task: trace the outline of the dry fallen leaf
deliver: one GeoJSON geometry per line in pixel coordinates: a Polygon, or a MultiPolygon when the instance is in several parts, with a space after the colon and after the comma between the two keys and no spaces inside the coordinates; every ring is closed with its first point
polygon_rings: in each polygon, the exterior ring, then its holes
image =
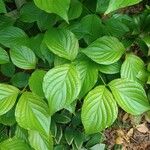
{"type": "Polygon", "coordinates": [[[122,122],[123,121],[124,122],[129,118],[129,114],[127,113],[126,112],[123,116],[122,122]]]}
{"type": "Polygon", "coordinates": [[[146,125],[145,123],[139,125],[135,128],[140,132],[143,133],[147,133],[149,130],[146,125]]]}
{"type": "Polygon", "coordinates": [[[121,137],[117,137],[115,141],[116,144],[123,144],[124,139],[121,137]]]}

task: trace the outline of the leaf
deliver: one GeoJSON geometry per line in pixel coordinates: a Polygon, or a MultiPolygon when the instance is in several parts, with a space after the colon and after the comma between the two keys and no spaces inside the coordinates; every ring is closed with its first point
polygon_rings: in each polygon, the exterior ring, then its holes
{"type": "Polygon", "coordinates": [[[60,57],[70,60],[71,60],[75,59],[78,53],[79,46],[78,41],[73,33],[68,30],[64,29],[57,29],[51,28],[50,30],[46,32],[45,37],[45,42],[48,47],[52,52],[60,57]]]}
{"type": "Polygon", "coordinates": [[[26,73],[23,72],[19,72],[15,74],[11,79],[12,86],[13,85],[17,87],[20,88],[26,87],[28,84],[29,77],[30,75],[26,73]]]}
{"type": "Polygon", "coordinates": [[[115,74],[120,72],[121,67],[121,63],[122,62],[118,61],[114,63],[109,65],[99,65],[98,69],[99,69],[100,72],[107,74],[115,74]]]}
{"type": "Polygon", "coordinates": [[[90,150],[105,150],[105,146],[106,148],[105,144],[96,144],[96,145],[90,148],[90,150]]]}
{"type": "Polygon", "coordinates": [[[34,149],[39,150],[52,150],[53,148],[53,140],[51,136],[52,135],[46,136],[45,136],[41,134],[40,134],[36,131],[29,131],[29,140],[30,144],[34,149]]]}
{"type": "Polygon", "coordinates": [[[24,69],[35,69],[36,63],[36,57],[33,51],[29,48],[25,46],[18,46],[14,47],[14,48],[10,50],[10,56],[13,63],[18,67],[24,69]]]}
{"type": "Polygon", "coordinates": [[[41,70],[37,70],[33,72],[29,80],[29,86],[31,91],[36,94],[40,96],[40,97],[44,97],[44,94],[42,86],[44,75],[47,73],[45,71],[41,70]]]}
{"type": "Polygon", "coordinates": [[[7,77],[12,77],[14,75],[15,71],[15,67],[12,63],[9,63],[1,65],[1,70],[2,74],[6,76],[7,77]]]}
{"type": "MultiPolygon", "coordinates": [[[[84,32],[85,33],[87,33],[84,35],[84,39],[87,44],[89,44],[95,40],[99,37],[103,35],[102,28],[103,30],[103,26],[102,23],[100,19],[97,15],[91,14],[92,15],[87,15],[81,19],[80,24],[81,22],[80,28],[82,29],[80,29],[82,32],[82,36],[84,32]]],[[[79,32],[79,28],[78,31],[79,32]]]]}
{"type": "Polygon", "coordinates": [[[39,132],[45,135],[47,135],[49,134],[50,122],[50,118],[47,105],[44,100],[35,95],[30,92],[26,92],[24,93],[23,93],[19,100],[19,102],[17,104],[15,113],[16,119],[16,120],[21,127],[28,130],[34,130],[39,132]]]}
{"type": "Polygon", "coordinates": [[[27,35],[26,35],[24,31],[19,28],[11,26],[10,27],[2,28],[4,29],[0,30],[0,43],[5,46],[10,48],[11,47],[18,45],[26,45],[28,44],[28,40],[29,40],[27,35]]]}
{"type": "Polygon", "coordinates": [[[47,72],[44,78],[43,84],[43,88],[44,92],[49,104],[50,113],[51,115],[57,111],[72,103],[77,97],[78,96],[80,91],[81,85],[78,73],[73,65],[65,64],[54,68],[47,72]]]}
{"type": "Polygon", "coordinates": [[[6,13],[7,11],[6,12],[5,4],[3,0],[0,0],[0,13],[6,13]]]}
{"type": "Polygon", "coordinates": [[[108,6],[109,2],[109,0],[97,0],[96,12],[104,13],[106,10],[108,6]]]}
{"type": "Polygon", "coordinates": [[[93,88],[97,81],[98,75],[98,70],[96,65],[90,60],[86,57],[81,56],[75,61],[75,65],[80,75],[81,84],[82,84],[81,90],[79,96],[80,98],[84,96],[85,96],[85,94],[93,88]]]}
{"type": "Polygon", "coordinates": [[[82,3],[80,1],[76,0],[71,0],[71,2],[68,14],[69,20],[72,20],[77,18],[80,17],[80,16],[82,12],[82,3]]]}
{"type": "Polygon", "coordinates": [[[117,118],[118,110],[116,103],[112,95],[109,91],[105,86],[98,86],[91,91],[90,91],[84,100],[84,103],[83,103],[81,115],[82,121],[85,131],[87,134],[91,134],[99,132],[110,126],[115,120],[117,118]]]}
{"type": "Polygon", "coordinates": [[[4,49],[0,47],[0,64],[5,64],[9,62],[9,57],[7,53],[4,49]]]}
{"type": "Polygon", "coordinates": [[[125,49],[123,45],[117,38],[109,36],[106,36],[102,37],[98,39],[92,43],[86,48],[83,49],[82,52],[94,61],[100,64],[107,65],[112,64],[118,61],[121,57],[125,51],[125,49]]]}
{"type": "Polygon", "coordinates": [[[127,53],[126,58],[124,62],[121,67],[121,78],[125,78],[135,81],[139,82],[141,81],[137,78],[137,74],[141,71],[144,70],[145,66],[144,68],[145,65],[143,61],[137,56],[133,54],[128,54],[127,53]]]}
{"type": "Polygon", "coordinates": [[[23,140],[16,138],[10,138],[0,143],[0,146],[1,150],[32,150],[27,143],[23,140]]]}
{"type": "Polygon", "coordinates": [[[2,115],[8,112],[14,105],[16,101],[17,97],[19,93],[19,90],[15,87],[10,85],[4,84],[1,83],[0,86],[0,115],[2,115]]]}
{"type": "Polygon", "coordinates": [[[142,1],[143,0],[110,0],[109,3],[109,5],[105,13],[106,14],[107,14],[118,9],[133,5],[134,5],[142,1]]]}
{"type": "Polygon", "coordinates": [[[138,131],[145,134],[145,133],[149,132],[149,130],[146,124],[144,123],[139,125],[135,128],[138,130],[138,131]]]}
{"type": "Polygon", "coordinates": [[[42,11],[36,7],[34,3],[33,2],[29,2],[24,5],[23,6],[20,11],[20,20],[24,22],[29,22],[30,23],[34,22],[38,20],[38,17],[42,11]]]}
{"type": "Polygon", "coordinates": [[[37,6],[38,7],[43,10],[49,13],[54,13],[58,15],[64,19],[64,20],[68,21],[68,15],[67,15],[69,8],[70,4],[70,0],[62,0],[64,1],[60,0],[54,0],[56,1],[50,0],[34,0],[34,1],[37,6]]]}
{"type": "Polygon", "coordinates": [[[74,133],[75,131],[71,128],[67,127],[65,130],[65,135],[64,133],[65,137],[65,138],[68,144],[71,145],[74,139],[74,133]]]}
{"type": "Polygon", "coordinates": [[[134,81],[126,79],[115,79],[109,83],[109,86],[116,100],[120,107],[128,113],[132,114],[133,115],[139,115],[148,110],[150,110],[150,106],[145,92],[142,86],[138,83],[134,81]]]}

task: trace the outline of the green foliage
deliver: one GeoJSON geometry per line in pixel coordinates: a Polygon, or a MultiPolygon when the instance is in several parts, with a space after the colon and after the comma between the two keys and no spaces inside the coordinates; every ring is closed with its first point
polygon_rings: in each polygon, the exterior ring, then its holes
{"type": "Polygon", "coordinates": [[[111,127],[116,120],[120,109],[132,115],[141,115],[150,110],[149,97],[150,99],[150,30],[150,12],[149,3],[141,0],[82,0],[0,0],[0,150],[75,150],[89,150],[107,149],[107,145],[103,144],[105,140],[105,129],[111,127]],[[135,7],[139,2],[142,6],[143,10],[137,12],[130,12],[136,8],[128,10],[127,6],[135,7]],[[129,12],[127,13],[126,8],[129,12]]]}

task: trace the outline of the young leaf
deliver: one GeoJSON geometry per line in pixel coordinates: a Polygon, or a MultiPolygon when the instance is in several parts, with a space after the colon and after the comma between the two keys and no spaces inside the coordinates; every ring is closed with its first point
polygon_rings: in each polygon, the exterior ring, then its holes
{"type": "Polygon", "coordinates": [[[125,110],[126,112],[131,114],[134,115],[139,115],[146,111],[150,110],[150,106],[145,92],[142,86],[138,83],[134,81],[126,79],[115,79],[109,83],[109,86],[115,98],[115,99],[121,108],[125,110]]]}
{"type": "Polygon", "coordinates": [[[121,78],[125,78],[135,81],[139,82],[141,81],[137,78],[137,74],[141,71],[144,70],[144,66],[145,66],[143,61],[137,56],[133,54],[128,54],[127,53],[126,58],[124,62],[121,67],[121,78]]]}
{"type": "Polygon", "coordinates": [[[70,0],[62,0],[64,1],[60,0],[54,0],[56,1],[50,0],[34,0],[34,1],[37,6],[38,7],[43,10],[49,13],[54,13],[58,15],[64,19],[64,20],[68,21],[68,15],[67,15],[69,8],[70,4],[70,0]]]}
{"type": "Polygon", "coordinates": [[[43,88],[44,92],[49,104],[50,113],[51,115],[57,111],[72,103],[77,97],[80,91],[81,85],[78,73],[73,65],[72,65],[67,64],[56,67],[55,67],[49,71],[47,73],[44,78],[43,84],[43,88]]]}
{"type": "Polygon", "coordinates": [[[34,149],[39,150],[52,150],[53,148],[53,140],[51,135],[47,136],[44,135],[37,132],[38,131],[31,131],[33,130],[29,131],[29,140],[30,144],[34,149]]]}
{"type": "Polygon", "coordinates": [[[10,85],[4,84],[0,84],[0,115],[2,115],[9,111],[14,105],[16,101],[17,97],[19,93],[19,90],[15,87],[10,85]]]}
{"type": "Polygon", "coordinates": [[[100,64],[108,65],[116,62],[119,60],[125,51],[125,49],[123,45],[117,38],[109,36],[105,36],[103,37],[102,37],[98,39],[92,43],[86,48],[83,49],[82,52],[94,61],[100,64]]]}
{"type": "Polygon", "coordinates": [[[16,138],[12,138],[8,139],[0,143],[0,146],[1,150],[13,150],[11,149],[16,150],[32,150],[28,144],[23,140],[16,138]]]}
{"type": "Polygon", "coordinates": [[[84,124],[85,131],[87,134],[91,134],[99,132],[110,126],[115,120],[117,118],[118,110],[116,103],[112,95],[109,91],[105,86],[99,86],[97,87],[91,91],[89,93],[86,97],[83,104],[82,109],[81,115],[83,126],[84,124]]]}
{"type": "Polygon", "coordinates": [[[142,1],[143,0],[110,0],[109,3],[109,5],[105,13],[106,14],[107,14],[118,9],[133,5],[134,5],[142,1]]]}
{"type": "Polygon", "coordinates": [[[0,47],[0,64],[5,64],[9,62],[9,57],[7,53],[4,49],[0,47]]]}
{"type": "Polygon", "coordinates": [[[64,29],[57,29],[51,28],[45,35],[45,42],[48,47],[52,52],[60,57],[70,60],[71,60],[75,59],[78,53],[79,46],[78,41],[73,33],[68,30],[64,29]]]}
{"type": "Polygon", "coordinates": [[[25,129],[38,131],[39,132],[45,135],[49,135],[50,121],[51,120],[49,114],[48,108],[47,105],[44,100],[33,94],[29,92],[25,92],[21,97],[19,100],[19,102],[17,104],[15,113],[16,119],[16,120],[21,127],[25,129]]]}
{"type": "Polygon", "coordinates": [[[24,31],[19,28],[11,26],[10,27],[2,28],[4,29],[0,30],[0,43],[5,46],[10,48],[11,47],[18,45],[26,45],[28,44],[28,40],[29,40],[27,35],[26,35],[24,31]]]}
{"type": "Polygon", "coordinates": [[[36,94],[40,96],[40,97],[44,97],[44,95],[42,86],[44,75],[47,73],[45,71],[41,70],[37,70],[33,72],[29,80],[29,86],[31,91],[36,94]]]}
{"type": "Polygon", "coordinates": [[[18,46],[14,47],[14,48],[10,50],[10,56],[13,63],[18,67],[24,69],[34,69],[36,65],[36,57],[33,51],[29,48],[25,46],[18,46]]]}

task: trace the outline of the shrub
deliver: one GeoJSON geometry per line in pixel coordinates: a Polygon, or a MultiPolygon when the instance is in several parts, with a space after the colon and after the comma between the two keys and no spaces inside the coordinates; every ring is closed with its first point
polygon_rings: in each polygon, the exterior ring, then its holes
{"type": "Polygon", "coordinates": [[[150,94],[149,86],[150,82],[150,25],[150,9],[147,1],[135,0],[128,0],[124,1],[116,0],[54,0],[36,0],[32,1],[18,0],[0,0],[0,63],[1,67],[0,86],[0,150],[24,150],[33,149],[38,150],[87,149],[96,150],[105,148],[105,144],[101,144],[104,140],[103,131],[114,123],[118,115],[118,108],[122,109],[126,112],[133,115],[140,115],[150,110],[149,98],[150,94]],[[139,4],[142,9],[136,12],[132,11],[124,7],[139,4]]]}

